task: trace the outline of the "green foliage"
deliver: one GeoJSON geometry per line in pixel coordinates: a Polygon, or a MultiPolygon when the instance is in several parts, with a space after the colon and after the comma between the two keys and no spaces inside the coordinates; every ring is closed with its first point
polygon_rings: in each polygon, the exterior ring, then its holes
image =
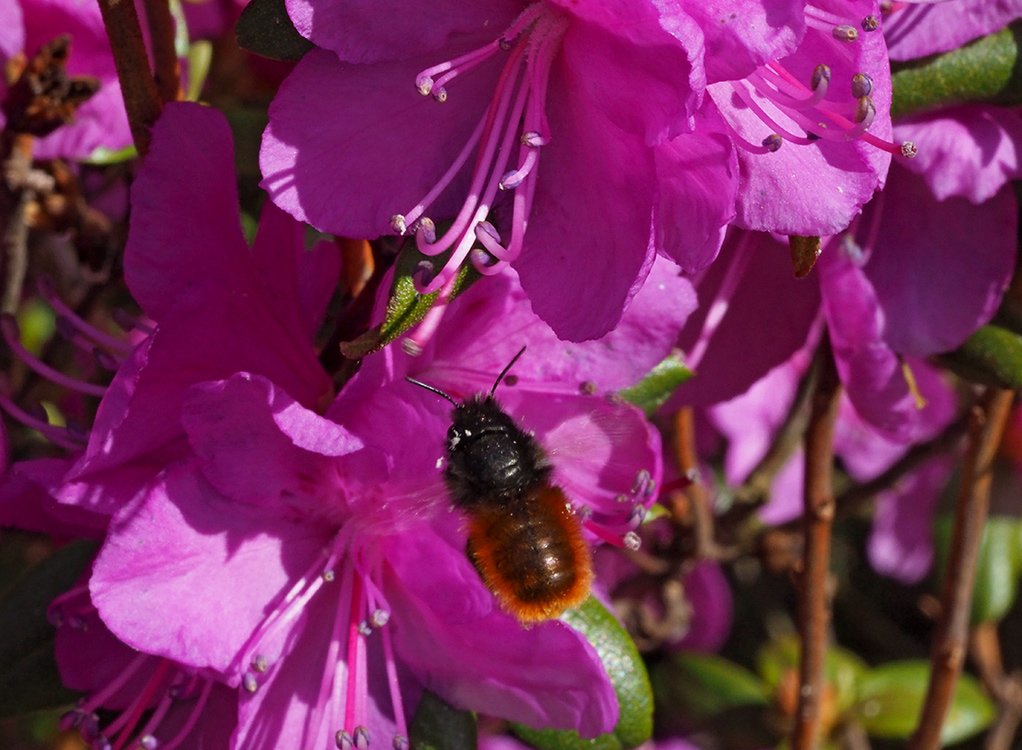
{"type": "MultiPolygon", "coordinates": [[[[926,661],[915,660],[887,663],[868,672],[859,685],[860,700],[855,707],[855,715],[871,736],[890,739],[906,739],[914,732],[925,696],[929,679],[930,664],[926,661]]],[[[989,725],[995,716],[995,708],[971,676],[963,674],[957,682],[953,698],[941,734],[942,744],[953,744],[974,735],[989,725]]]]}
{"type": "Polygon", "coordinates": [[[0,599],[0,716],[8,716],[69,703],[76,695],[62,686],[54,659],[54,644],[55,632],[46,615],[47,607],[53,599],[73,586],[95,553],[94,542],[78,541],[67,545],[27,571],[0,599]]]}
{"type": "MultiPolygon", "coordinates": [[[[868,670],[867,665],[855,654],[841,647],[833,646],[827,650],[824,665],[824,679],[836,692],[837,705],[839,712],[844,712],[854,704],[857,693],[857,686],[868,670]]],[[[799,643],[795,636],[774,640],[760,651],[758,665],[760,673],[769,685],[775,687],[779,684],[784,673],[799,668],[799,643]]]]}
{"type": "MultiPolygon", "coordinates": [[[[422,321],[439,297],[439,291],[424,296],[416,291],[413,276],[420,263],[426,259],[415,247],[413,243],[408,243],[397,258],[394,277],[383,323],[368,331],[352,341],[341,343],[341,351],[347,359],[359,359],[394,341],[410,329],[422,321]]],[[[481,276],[470,264],[466,264],[459,270],[450,298],[456,298],[481,276]]],[[[439,256],[436,262],[442,264],[445,256],[439,256]]]]}
{"type": "Polygon", "coordinates": [[[537,730],[519,725],[512,727],[519,737],[540,750],[622,750],[635,747],[649,739],[652,733],[653,699],[652,690],[645,666],[631,638],[613,615],[594,598],[590,598],[576,609],[567,611],[561,619],[586,637],[598,654],[613,684],[620,710],[618,723],[612,732],[592,739],[582,739],[576,732],[549,730],[537,730]]]}
{"type": "Polygon", "coordinates": [[[766,706],[769,701],[770,690],[766,683],[748,670],[722,657],[712,654],[680,652],[663,661],[654,669],[652,677],[659,713],[670,711],[672,707],[684,706],[686,714],[697,721],[708,719],[733,708],[748,706],[766,706]]]}
{"type": "Polygon", "coordinates": [[[303,37],[294,27],[285,9],[284,0],[252,0],[243,11],[236,27],[237,40],[241,47],[256,54],[273,59],[294,62],[299,60],[313,47],[312,43],[303,37]]]}
{"type": "Polygon", "coordinates": [[[618,395],[643,410],[649,417],[661,406],[662,406],[678,387],[695,375],[685,364],[679,352],[673,352],[655,366],[641,381],[630,387],[621,390],[618,395]]]}
{"type": "Polygon", "coordinates": [[[943,363],[962,377],[978,383],[1013,389],[1022,388],[1022,336],[998,325],[990,324],[979,329],[956,350],[941,357],[943,363]]]}
{"type": "Polygon", "coordinates": [[[426,691],[423,695],[409,729],[411,747],[421,750],[474,750],[477,746],[477,733],[475,716],[470,712],[455,709],[433,693],[426,691]]]}
{"type": "Polygon", "coordinates": [[[1002,105],[1016,105],[1022,102],[1022,76],[1019,69],[1019,36],[1022,32],[1022,24],[1017,22],[999,32],[980,39],[959,49],[898,65],[894,67],[892,117],[902,117],[943,107],[970,102],[984,102],[1002,105]]]}
{"type": "MultiPolygon", "coordinates": [[[[998,622],[1005,616],[1015,602],[1022,568],[1022,522],[1015,518],[1005,517],[990,517],[984,527],[977,566],[970,621],[974,624],[982,622],[998,622]]],[[[935,534],[937,565],[942,577],[946,566],[952,534],[952,517],[942,515],[935,523],[935,534]]]]}

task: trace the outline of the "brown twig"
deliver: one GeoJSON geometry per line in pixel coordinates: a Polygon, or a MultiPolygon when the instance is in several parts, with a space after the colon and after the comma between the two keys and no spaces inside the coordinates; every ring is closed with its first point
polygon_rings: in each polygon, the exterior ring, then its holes
{"type": "Polygon", "coordinates": [[[149,63],[134,2],[123,0],[99,0],[104,23],[110,42],[134,143],[139,153],[144,155],[148,150],[151,130],[161,111],[161,99],[149,63]]]}
{"type": "Polygon", "coordinates": [[[720,559],[724,554],[715,541],[715,526],[712,500],[706,487],[699,477],[699,466],[696,448],[694,413],[691,407],[680,408],[675,417],[675,456],[678,467],[682,474],[691,478],[691,483],[684,489],[669,495],[669,505],[675,526],[691,530],[694,547],[693,554],[696,559],[720,559]]]}
{"type": "Polygon", "coordinates": [[[800,654],[798,706],[792,736],[793,750],[810,750],[817,747],[822,717],[823,677],[827,625],[829,620],[828,585],[831,530],[834,514],[833,475],[833,439],[841,386],[834,362],[829,337],[825,335],[820,346],[818,381],[812,399],[810,417],[805,439],[805,469],[803,522],[805,541],[799,591],[799,627],[801,646],[800,654]]]}
{"type": "Polygon", "coordinates": [[[145,11],[151,42],[154,64],[154,78],[160,101],[164,103],[181,99],[179,65],[175,42],[175,22],[170,10],[169,0],[146,0],[145,11]]]}
{"type": "Polygon", "coordinates": [[[1009,675],[1004,672],[1001,644],[996,622],[982,622],[975,627],[969,637],[969,653],[989,694],[994,697],[998,705],[997,719],[985,738],[984,750],[1011,750],[1022,718],[1022,674],[1016,672],[1009,675]]]}
{"type": "Polygon", "coordinates": [[[988,510],[993,461],[1009,415],[1014,395],[1012,391],[990,388],[979,403],[971,410],[969,424],[969,439],[963,463],[962,481],[956,503],[954,528],[941,599],[942,606],[931,653],[932,668],[926,696],[916,730],[909,742],[910,750],[934,750],[940,746],[941,731],[964,660],[979,547],[988,510]]]}

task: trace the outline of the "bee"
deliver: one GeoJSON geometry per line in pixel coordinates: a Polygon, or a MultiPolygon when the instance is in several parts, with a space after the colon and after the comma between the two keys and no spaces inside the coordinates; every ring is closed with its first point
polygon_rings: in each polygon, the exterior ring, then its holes
{"type": "Polygon", "coordinates": [[[483,581],[505,610],[526,624],[554,618],[570,607],[577,606],[588,596],[593,576],[590,553],[582,533],[582,527],[562,489],[551,484],[552,465],[536,437],[522,429],[494,398],[495,390],[524,351],[524,346],[498,376],[491,390],[459,402],[441,390],[408,377],[408,381],[439,395],[453,404],[452,421],[446,437],[446,464],[443,475],[453,504],[467,516],[467,554],[483,581]]]}

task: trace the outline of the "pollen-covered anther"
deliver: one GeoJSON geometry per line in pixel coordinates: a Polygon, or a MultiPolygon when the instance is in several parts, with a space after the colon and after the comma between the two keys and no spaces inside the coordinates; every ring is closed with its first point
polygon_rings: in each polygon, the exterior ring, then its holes
{"type": "Polygon", "coordinates": [[[647,511],[645,507],[641,505],[635,505],[629,515],[627,524],[633,528],[636,528],[641,525],[647,515],[647,511]]]}
{"type": "Polygon", "coordinates": [[[918,153],[917,146],[911,141],[904,141],[900,146],[900,152],[903,157],[911,159],[916,157],[918,153]]]}
{"type": "Polygon", "coordinates": [[[811,87],[820,99],[825,95],[826,89],[829,85],[832,75],[831,69],[828,65],[820,63],[814,69],[811,78],[811,87]],[[820,92],[821,86],[825,91],[820,92]]]}
{"type": "Polygon", "coordinates": [[[393,750],[409,750],[409,741],[405,736],[401,735],[395,735],[392,741],[392,746],[393,750]]]}
{"type": "Polygon", "coordinates": [[[415,89],[423,96],[429,96],[432,91],[434,83],[434,79],[429,76],[419,75],[415,80],[415,89]]]}
{"type": "Polygon", "coordinates": [[[779,150],[783,144],[784,140],[778,133],[772,133],[764,138],[761,143],[761,144],[767,151],[772,153],[779,150]]]}
{"type": "Polygon", "coordinates": [[[415,233],[417,245],[421,248],[423,244],[435,244],[436,240],[436,227],[434,221],[427,217],[423,217],[417,224],[415,228],[415,233]]]}
{"type": "Polygon", "coordinates": [[[845,42],[852,42],[857,41],[859,34],[858,30],[853,26],[846,24],[841,24],[833,27],[832,34],[835,39],[845,42]]]}
{"type": "Polygon", "coordinates": [[[851,85],[852,96],[858,99],[866,96],[870,96],[873,90],[873,82],[871,77],[867,74],[863,72],[859,72],[853,75],[851,85]]]}
{"type": "Polygon", "coordinates": [[[242,679],[242,687],[249,693],[253,693],[257,692],[259,685],[256,676],[251,672],[246,672],[242,679]]]}
{"type": "Polygon", "coordinates": [[[876,31],[880,26],[880,21],[876,16],[871,14],[863,18],[861,24],[862,29],[868,33],[876,31]]]}
{"type": "Polygon", "coordinates": [[[370,735],[368,729],[363,726],[359,726],[354,729],[353,735],[354,747],[358,750],[368,750],[370,743],[370,735]]]}
{"type": "Polygon", "coordinates": [[[390,225],[394,232],[400,235],[405,235],[408,229],[406,220],[404,215],[400,214],[394,214],[390,220],[390,225]]]}
{"type": "Polygon", "coordinates": [[[434,277],[435,273],[434,267],[429,261],[423,260],[418,263],[412,274],[412,279],[415,284],[419,286],[424,286],[430,283],[434,277]]]}
{"type": "Polygon", "coordinates": [[[384,627],[389,622],[390,616],[389,612],[383,609],[376,608],[372,613],[369,620],[372,627],[378,629],[384,627]]]}
{"type": "Polygon", "coordinates": [[[265,673],[268,668],[268,661],[264,655],[256,655],[251,662],[251,668],[258,673],[265,673]]]}
{"type": "Polygon", "coordinates": [[[159,746],[159,742],[155,736],[149,734],[140,738],[138,744],[142,750],[156,750],[159,746]]]}
{"type": "Polygon", "coordinates": [[[528,131],[521,134],[520,142],[524,145],[531,148],[538,148],[550,144],[550,139],[541,135],[539,132],[533,131],[528,131]]]}
{"type": "Polygon", "coordinates": [[[641,546],[641,540],[638,534],[634,531],[628,531],[623,537],[623,543],[625,548],[636,552],[641,546]]]}
{"type": "Polygon", "coordinates": [[[432,97],[435,101],[439,103],[443,103],[447,101],[448,95],[446,88],[441,86],[442,87],[435,87],[432,92],[432,97]]]}
{"type": "Polygon", "coordinates": [[[354,746],[354,742],[351,734],[345,730],[342,729],[337,731],[334,738],[335,744],[338,750],[353,750],[354,746]]]}
{"type": "Polygon", "coordinates": [[[368,621],[361,621],[358,626],[358,631],[363,637],[367,637],[373,634],[373,629],[368,621]]]}
{"type": "Polygon", "coordinates": [[[876,107],[869,95],[858,98],[854,118],[856,126],[847,133],[851,137],[856,137],[867,131],[874,120],[876,115],[876,107]]]}
{"type": "Polygon", "coordinates": [[[321,577],[323,581],[328,583],[335,581],[335,573],[331,568],[322,572],[321,577]]]}

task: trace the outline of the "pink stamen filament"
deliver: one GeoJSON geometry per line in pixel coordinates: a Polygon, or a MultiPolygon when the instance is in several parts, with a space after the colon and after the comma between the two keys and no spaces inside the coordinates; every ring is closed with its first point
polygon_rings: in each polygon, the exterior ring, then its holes
{"type": "Polygon", "coordinates": [[[86,702],[78,708],[82,713],[92,713],[118,691],[136,674],[143,664],[151,657],[146,654],[137,654],[123,670],[100,691],[89,696],[86,702]]]}
{"type": "Polygon", "coordinates": [[[363,590],[361,577],[357,576],[354,579],[349,614],[346,663],[348,668],[343,728],[352,731],[355,727],[356,718],[364,715],[364,694],[366,690],[364,656],[359,660],[360,651],[364,650],[364,638],[360,631],[360,623],[363,617],[363,590]]]}
{"type": "Polygon", "coordinates": [[[0,387],[0,408],[10,416],[27,427],[36,430],[52,443],[69,451],[78,451],[86,444],[84,440],[74,438],[68,430],[52,425],[29,414],[14,403],[0,387]]]}
{"type": "Polygon", "coordinates": [[[624,535],[608,529],[597,523],[591,520],[583,521],[583,527],[602,541],[618,548],[625,548],[636,549],[635,541],[638,540],[633,531],[624,535]]]}
{"type": "Polygon", "coordinates": [[[421,71],[416,77],[416,86],[423,95],[428,95],[434,90],[442,88],[445,83],[453,79],[461,72],[467,72],[497,52],[501,49],[499,39],[494,41],[450,61],[446,61],[421,71]],[[435,78],[438,74],[442,74],[440,79],[435,78]]]}
{"type": "Polygon", "coordinates": [[[335,697],[333,704],[335,708],[341,705],[338,687],[339,683],[338,677],[343,676],[343,672],[346,668],[346,663],[338,661],[338,656],[345,634],[344,630],[349,618],[346,614],[351,611],[352,603],[351,598],[354,575],[352,566],[345,564],[341,588],[334,614],[334,621],[328,649],[323,661],[324,667],[318,693],[317,708],[309,722],[311,734],[306,737],[306,742],[314,742],[316,737],[322,736],[325,720],[332,720],[326,709],[331,703],[329,696],[333,693],[335,697]]]}
{"type": "Polygon", "coordinates": [[[709,309],[699,337],[686,359],[688,367],[694,371],[697,371],[716,332],[723,321],[732,298],[750,260],[753,237],[752,233],[744,232],[739,240],[734,256],[729,263],[720,287],[709,309]]]}
{"type": "MultiPolygon", "coordinates": [[[[807,145],[813,142],[810,138],[798,135],[783,127],[773,118],[765,112],[752,95],[741,82],[735,82],[732,87],[735,92],[739,97],[757,116],[762,121],[775,133],[782,136],[787,141],[802,145],[807,145]]],[[[787,113],[794,119],[794,113],[787,113]]]]}
{"type": "Polygon", "coordinates": [[[408,733],[406,720],[400,688],[389,627],[385,626],[382,629],[383,648],[389,692],[398,733],[403,737],[407,737],[408,733]]]}
{"type": "Polygon", "coordinates": [[[85,321],[61,299],[49,281],[45,280],[39,284],[39,293],[64,321],[80,332],[94,343],[121,354],[129,354],[132,347],[126,342],[104,332],[85,321]]]}
{"type": "Polygon", "coordinates": [[[121,750],[133,734],[134,729],[142,715],[154,697],[164,685],[166,677],[173,667],[173,663],[165,659],[160,659],[159,663],[140,696],[134,702],[129,710],[122,713],[120,717],[105,730],[106,736],[111,736],[123,726],[121,733],[113,744],[113,750],[121,750]]]}
{"type": "Polygon", "coordinates": [[[195,726],[212,690],[213,684],[210,680],[204,680],[204,685],[201,693],[197,701],[184,725],[175,737],[166,744],[161,746],[160,750],[175,750],[184,740],[195,726]]]}
{"type": "Polygon", "coordinates": [[[41,361],[30,352],[20,343],[17,323],[13,317],[5,314],[0,319],[0,328],[3,338],[14,354],[36,373],[61,386],[77,392],[101,398],[106,393],[106,387],[72,378],[41,361]]]}
{"type": "Polygon", "coordinates": [[[136,735],[140,739],[155,733],[156,729],[174,704],[174,700],[168,692],[163,697],[147,723],[136,735]]]}

